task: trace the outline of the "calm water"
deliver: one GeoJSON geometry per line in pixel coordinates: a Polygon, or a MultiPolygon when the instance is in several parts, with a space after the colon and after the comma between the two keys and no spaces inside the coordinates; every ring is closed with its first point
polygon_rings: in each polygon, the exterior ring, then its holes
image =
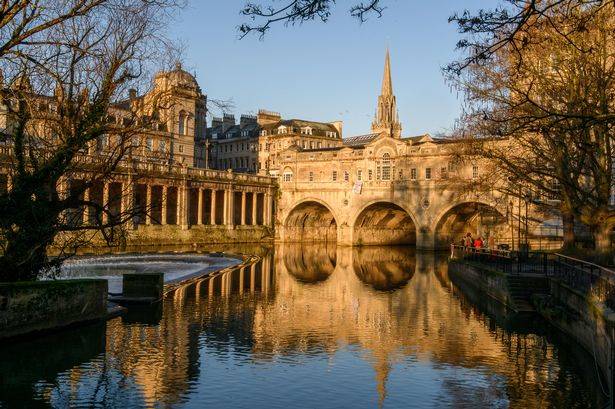
{"type": "Polygon", "coordinates": [[[0,347],[0,407],[12,407],[299,408],[447,407],[488,408],[580,408],[597,407],[602,403],[591,361],[578,347],[563,344],[559,336],[547,330],[543,322],[507,315],[502,308],[452,284],[446,272],[446,259],[432,254],[415,253],[408,248],[375,248],[355,249],[285,246],[269,252],[258,264],[227,274],[199,280],[173,289],[158,308],[132,309],[128,315],[102,323],[43,337],[38,340],[0,347]]]}

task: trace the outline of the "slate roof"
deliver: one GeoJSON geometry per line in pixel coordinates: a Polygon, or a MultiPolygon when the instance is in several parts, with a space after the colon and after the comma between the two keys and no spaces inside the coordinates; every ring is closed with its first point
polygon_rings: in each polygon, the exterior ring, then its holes
{"type": "Polygon", "coordinates": [[[350,147],[360,147],[365,145],[372,141],[380,135],[379,133],[373,133],[369,134],[361,135],[345,138],[343,140],[344,145],[350,147]]]}

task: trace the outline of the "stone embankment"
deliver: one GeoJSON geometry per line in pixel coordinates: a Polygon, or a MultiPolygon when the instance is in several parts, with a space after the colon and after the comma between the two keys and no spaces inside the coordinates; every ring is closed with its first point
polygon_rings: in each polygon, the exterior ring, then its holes
{"type": "MultiPolygon", "coordinates": [[[[450,259],[448,273],[452,281],[462,289],[469,287],[496,300],[516,312],[527,313],[536,312],[582,347],[593,357],[595,365],[601,377],[601,387],[605,395],[610,397],[610,407],[615,407],[615,312],[607,306],[605,302],[599,300],[592,291],[581,291],[570,286],[556,275],[542,276],[534,274],[521,275],[507,274],[491,266],[462,259],[450,259]]],[[[596,286],[602,284],[595,282],[596,286]]]]}

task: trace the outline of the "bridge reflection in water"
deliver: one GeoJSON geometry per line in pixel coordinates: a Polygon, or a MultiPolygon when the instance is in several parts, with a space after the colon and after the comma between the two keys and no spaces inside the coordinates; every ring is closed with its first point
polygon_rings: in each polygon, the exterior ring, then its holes
{"type": "Polygon", "coordinates": [[[589,357],[578,357],[538,325],[536,330],[526,322],[510,327],[506,313],[472,293],[469,298],[451,283],[446,273],[446,260],[432,253],[416,253],[413,249],[392,247],[341,248],[310,245],[286,245],[264,254],[260,262],[182,285],[167,293],[161,310],[144,311],[107,322],[106,332],[77,330],[0,350],[0,405],[17,406],[69,406],[154,407],[374,407],[380,403],[387,407],[545,407],[590,407],[600,404],[593,371],[578,366],[575,361],[591,362],[589,357]],[[52,366],[36,365],[30,351],[43,345],[57,357],[52,366]]]}

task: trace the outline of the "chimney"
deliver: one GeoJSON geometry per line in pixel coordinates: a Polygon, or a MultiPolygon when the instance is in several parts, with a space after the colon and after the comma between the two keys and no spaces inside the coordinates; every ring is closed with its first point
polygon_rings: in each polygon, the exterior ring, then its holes
{"type": "Polygon", "coordinates": [[[235,119],[234,114],[228,114],[224,113],[223,116],[222,124],[223,128],[223,132],[225,132],[231,127],[235,125],[235,119]]]}
{"type": "Polygon", "coordinates": [[[249,124],[253,124],[257,122],[257,117],[252,115],[247,115],[243,114],[245,115],[241,115],[240,120],[240,127],[242,128],[249,124]]]}
{"type": "Polygon", "coordinates": [[[221,126],[223,122],[221,117],[214,117],[212,118],[211,127],[213,128],[221,126]]]}
{"type": "Polygon", "coordinates": [[[257,118],[257,122],[259,125],[263,125],[267,124],[276,123],[281,121],[281,117],[280,113],[261,109],[258,112],[257,118]]]}

